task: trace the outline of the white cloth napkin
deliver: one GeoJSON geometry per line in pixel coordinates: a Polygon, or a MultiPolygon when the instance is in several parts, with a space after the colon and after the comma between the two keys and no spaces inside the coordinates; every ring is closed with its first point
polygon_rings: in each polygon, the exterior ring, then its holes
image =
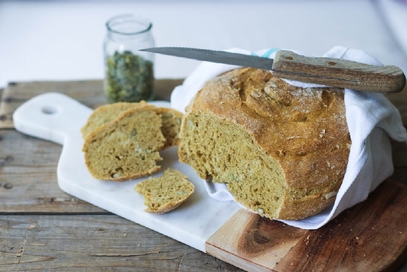
{"type": "MultiPolygon", "coordinates": [[[[317,229],[321,227],[346,209],[366,199],[369,193],[375,189],[378,185],[393,173],[393,165],[389,136],[396,141],[407,143],[407,135],[406,130],[403,126],[399,112],[382,94],[361,92],[345,89],[345,96],[346,118],[352,142],[346,171],[343,182],[337,194],[334,204],[318,214],[298,221],[290,220],[279,220],[289,225],[305,229],[317,229]]],[[[237,66],[203,62],[186,79],[182,85],[175,88],[171,96],[171,106],[182,112],[196,93],[202,88],[206,81],[224,72],[237,68],[237,66]]],[[[336,46],[322,56],[327,57],[351,60],[373,65],[383,65],[364,51],[336,46]]],[[[236,201],[227,189],[226,185],[205,181],[208,194],[219,201],[236,201]]],[[[277,49],[263,50],[253,53],[240,49],[231,49],[226,51],[248,54],[253,54],[265,57],[274,58],[277,49]]],[[[314,84],[285,80],[290,84],[301,87],[319,86],[314,84]]],[[[297,51],[291,50],[299,54],[306,55],[297,51]]]]}

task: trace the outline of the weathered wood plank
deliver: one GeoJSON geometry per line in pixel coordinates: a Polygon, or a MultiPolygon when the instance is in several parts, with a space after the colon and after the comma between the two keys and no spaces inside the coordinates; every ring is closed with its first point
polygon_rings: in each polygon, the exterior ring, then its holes
{"type": "Polygon", "coordinates": [[[216,256],[225,261],[236,264],[241,268],[257,272],[270,271],[296,244],[308,231],[286,225],[280,222],[261,217],[241,208],[232,218],[210,237],[206,243],[206,252],[212,256],[216,256]]]}
{"type": "Polygon", "coordinates": [[[315,271],[344,271],[340,268],[346,267],[345,271],[394,271],[406,260],[407,254],[407,224],[405,207],[407,202],[407,191],[405,185],[386,180],[373,192],[367,200],[343,212],[336,218],[320,229],[309,232],[307,236],[292,249],[285,259],[276,266],[276,271],[304,271],[306,267],[315,269],[315,271]]]}
{"type": "Polygon", "coordinates": [[[207,253],[252,271],[394,271],[407,259],[407,212],[405,208],[407,204],[407,186],[387,179],[371,194],[367,200],[344,211],[336,218],[317,230],[308,231],[288,226],[280,222],[269,220],[244,210],[240,211],[211,236],[206,243],[207,253]]]}
{"type": "MultiPolygon", "coordinates": [[[[93,108],[104,103],[101,91],[102,81],[83,81],[78,85],[74,82],[55,82],[49,85],[42,82],[30,86],[31,83],[19,83],[8,86],[1,97],[0,111],[0,270],[13,271],[15,267],[23,270],[32,269],[36,267],[40,270],[56,268],[58,270],[69,269],[73,261],[78,257],[80,261],[75,270],[97,270],[99,263],[103,263],[117,270],[135,270],[122,264],[128,263],[119,252],[116,256],[112,253],[103,255],[111,249],[121,248],[120,242],[114,247],[110,247],[110,242],[100,245],[99,252],[85,260],[77,256],[82,247],[87,249],[87,244],[78,243],[79,238],[74,239],[77,243],[75,248],[73,244],[65,251],[54,244],[66,242],[57,238],[66,236],[61,232],[48,232],[50,240],[54,241],[51,247],[60,248],[59,255],[49,255],[42,247],[41,240],[47,239],[35,232],[13,233],[15,228],[19,228],[19,224],[9,223],[7,221],[23,220],[29,229],[33,228],[32,222],[38,226],[44,224],[37,218],[49,218],[41,220],[50,220],[49,228],[54,225],[68,232],[70,238],[81,227],[86,228],[88,222],[81,218],[87,218],[91,221],[95,219],[101,228],[109,229],[113,223],[104,220],[98,221],[93,216],[107,216],[104,211],[87,203],[73,198],[60,190],[56,180],[56,168],[62,146],[23,135],[9,128],[13,128],[11,118],[7,119],[22,102],[38,94],[49,91],[60,91],[93,108]],[[3,239],[7,236],[7,244],[14,240],[16,245],[23,242],[20,237],[26,237],[27,233],[32,233],[33,246],[39,246],[31,250],[31,254],[25,254],[26,259],[19,263],[25,265],[19,267],[15,266],[1,267],[7,255],[10,259],[18,258],[6,251],[3,246],[3,239]],[[85,223],[79,223],[75,231],[59,226],[76,219],[85,223]],[[53,266],[48,267],[46,262],[41,266],[41,261],[35,261],[37,257],[46,260],[50,256],[56,259],[53,266]],[[11,99],[6,99],[5,91],[15,94],[23,93],[11,99]],[[54,214],[53,216],[35,216],[31,213],[54,214]],[[4,224],[12,226],[7,230],[3,228],[4,224]],[[83,86],[82,91],[78,90],[76,86],[83,86]],[[6,108],[6,117],[1,117],[6,108]],[[26,215],[14,216],[15,213],[26,215]],[[77,215],[85,212],[86,216],[77,215]],[[63,216],[55,215],[64,212],[63,216]],[[88,268],[88,261],[92,263],[88,268]]],[[[178,270],[166,269],[173,267],[164,251],[146,259],[139,256],[125,255],[129,258],[137,258],[130,266],[140,267],[140,271],[156,271],[160,269],[167,271],[212,271],[216,266],[225,271],[238,271],[216,259],[196,251],[190,252],[191,248],[181,244],[185,249],[179,251],[186,255],[180,259],[184,262],[178,270]],[[214,265],[207,269],[206,265],[202,266],[202,262],[208,262],[214,265]]],[[[407,149],[405,145],[398,145],[393,145],[394,153],[395,173],[391,179],[407,183],[407,149]]],[[[406,124],[407,114],[407,93],[395,94],[392,102],[401,109],[404,124],[406,124]]],[[[158,99],[168,99],[172,89],[181,83],[181,80],[171,80],[167,82],[161,81],[164,98],[158,99]]],[[[134,229],[133,225],[167,239],[170,239],[133,223],[112,215],[111,217],[127,222],[124,229],[134,229]]],[[[160,239],[154,240],[154,244],[145,246],[142,251],[149,252],[163,243],[160,239]]],[[[109,231],[110,241],[121,240],[122,234],[114,231],[109,231]]],[[[138,237],[153,238],[143,232],[136,229],[135,233],[139,233],[138,237]]],[[[88,237],[92,237],[92,232],[78,235],[84,241],[88,237]]],[[[123,248],[131,248],[127,243],[123,248]]],[[[87,242],[92,245],[92,240],[87,242]]]]}
{"type": "Polygon", "coordinates": [[[24,216],[2,215],[0,219],[0,271],[21,271],[36,270],[40,271],[51,270],[98,271],[103,270],[130,271],[243,271],[183,244],[134,223],[113,215],[98,215],[54,216],[38,215],[24,216]]]}
{"type": "Polygon", "coordinates": [[[62,213],[66,212],[71,213],[106,213],[104,210],[77,199],[63,192],[58,186],[56,172],[58,161],[63,146],[46,141],[27,136],[14,130],[0,130],[0,213],[62,213]]]}
{"type": "MultiPolygon", "coordinates": [[[[0,128],[13,128],[12,115],[16,108],[29,99],[43,93],[50,92],[60,92],[65,94],[92,108],[95,108],[108,102],[103,92],[103,80],[85,80],[83,81],[40,81],[28,82],[10,83],[5,89],[0,101],[0,128]]],[[[160,79],[155,81],[155,100],[169,100],[171,92],[174,88],[182,83],[182,79],[160,79]]]]}
{"type": "Polygon", "coordinates": [[[106,99],[103,95],[103,82],[100,80],[89,80],[85,81],[76,81],[72,82],[66,81],[47,81],[10,83],[5,89],[0,102],[0,128],[13,128],[12,118],[12,114],[19,105],[31,98],[46,92],[62,92],[82,102],[89,106],[95,107],[106,103],[106,99]]]}

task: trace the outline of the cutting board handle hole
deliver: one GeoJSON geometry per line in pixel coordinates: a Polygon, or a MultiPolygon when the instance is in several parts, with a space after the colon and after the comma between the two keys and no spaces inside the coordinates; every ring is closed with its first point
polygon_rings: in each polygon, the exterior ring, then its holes
{"type": "Polygon", "coordinates": [[[51,115],[57,113],[57,108],[52,106],[45,106],[41,109],[42,113],[49,115],[51,115]]]}

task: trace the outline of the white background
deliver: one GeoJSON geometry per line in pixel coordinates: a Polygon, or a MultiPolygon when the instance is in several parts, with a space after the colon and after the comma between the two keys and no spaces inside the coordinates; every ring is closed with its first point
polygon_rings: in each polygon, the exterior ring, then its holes
{"type": "MultiPolygon", "coordinates": [[[[199,0],[99,1],[0,1],[0,88],[13,81],[99,79],[103,78],[103,58],[102,45],[105,33],[105,22],[110,18],[119,14],[128,13],[140,14],[151,19],[153,23],[153,32],[157,46],[183,46],[216,49],[220,50],[234,47],[238,47],[253,51],[275,47],[293,49],[316,55],[321,55],[332,47],[338,45],[362,49],[372,55],[385,64],[397,65],[407,72],[407,42],[403,45],[403,39],[407,39],[407,20],[404,27],[398,27],[397,23],[387,22],[387,18],[407,18],[407,4],[401,0],[379,0],[375,1],[361,0],[311,0],[307,1],[247,0],[199,0]]],[[[158,55],[156,55],[155,74],[157,78],[184,78],[197,66],[197,61],[158,55]]]]}

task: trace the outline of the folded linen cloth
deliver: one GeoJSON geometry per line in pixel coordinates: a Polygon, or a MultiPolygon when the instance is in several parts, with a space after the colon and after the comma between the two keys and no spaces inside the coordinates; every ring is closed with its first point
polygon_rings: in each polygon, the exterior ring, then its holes
{"type": "MultiPolygon", "coordinates": [[[[318,214],[301,220],[279,220],[287,224],[304,229],[316,229],[320,228],[346,209],[366,199],[370,193],[383,181],[393,173],[393,164],[389,137],[400,142],[407,142],[407,132],[403,126],[399,112],[382,94],[362,92],[345,89],[345,99],[346,117],[352,143],[346,171],[343,182],[337,194],[334,204],[318,214]]],[[[220,74],[239,67],[230,65],[203,62],[186,78],[182,85],[176,87],[171,96],[171,107],[185,113],[185,108],[193,97],[204,85],[210,79],[220,74]]],[[[383,65],[364,51],[336,46],[322,56],[326,57],[350,60],[373,65],[383,65]]],[[[233,197],[229,192],[225,184],[214,183],[204,180],[209,195],[218,201],[235,201],[233,197]]],[[[240,49],[231,49],[225,51],[247,54],[255,54],[263,57],[274,58],[277,49],[263,50],[253,53],[240,49]]],[[[300,87],[317,87],[321,85],[285,80],[289,84],[300,87]]],[[[291,49],[297,54],[305,55],[305,54],[291,49]]]]}

